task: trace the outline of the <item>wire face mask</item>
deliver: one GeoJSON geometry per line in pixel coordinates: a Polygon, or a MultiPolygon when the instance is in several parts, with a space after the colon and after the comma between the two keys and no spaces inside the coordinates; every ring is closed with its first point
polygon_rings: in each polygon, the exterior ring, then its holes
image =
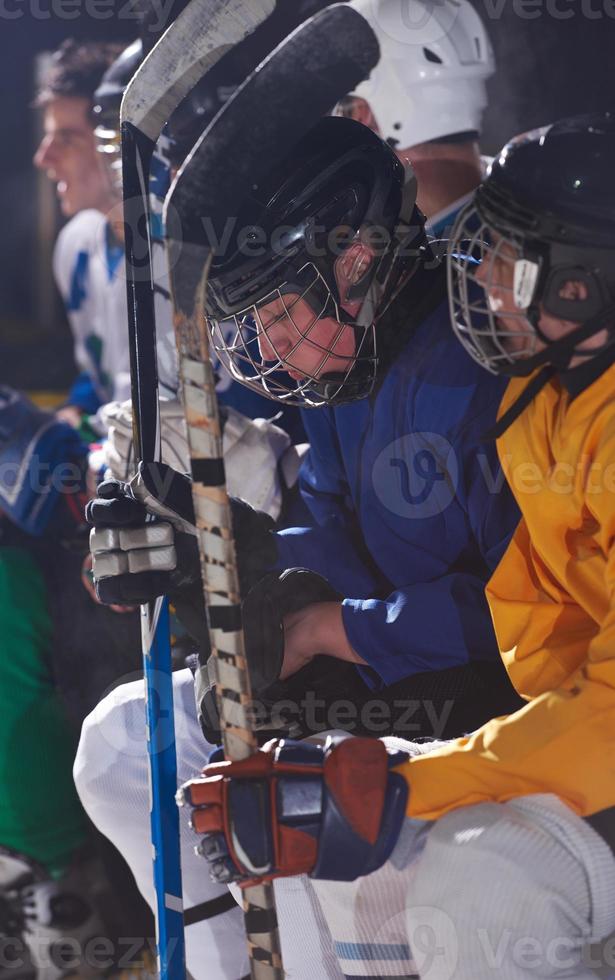
{"type": "Polygon", "coordinates": [[[306,261],[292,276],[254,303],[224,318],[206,316],[214,350],[233,378],[262,395],[285,404],[308,408],[352,401],[368,395],[375,384],[377,365],[375,331],[374,325],[360,326],[341,310],[332,290],[321,273],[312,262],[306,261]]]}
{"type": "Polygon", "coordinates": [[[525,257],[521,239],[514,236],[495,234],[487,224],[482,222],[474,205],[470,204],[461,213],[453,230],[448,263],[448,286],[451,321],[456,335],[468,352],[482,367],[495,374],[525,374],[523,362],[533,357],[538,352],[540,337],[535,325],[532,305],[541,271],[540,259],[532,260],[525,257]]]}

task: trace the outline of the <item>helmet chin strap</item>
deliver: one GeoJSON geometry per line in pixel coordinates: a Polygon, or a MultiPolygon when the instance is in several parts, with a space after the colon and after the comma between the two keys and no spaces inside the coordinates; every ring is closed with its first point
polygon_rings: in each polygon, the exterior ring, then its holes
{"type": "Polygon", "coordinates": [[[578,351],[576,348],[579,343],[593,336],[612,320],[615,320],[615,302],[613,302],[570,333],[556,341],[551,341],[539,327],[539,309],[534,305],[527,310],[526,315],[541,341],[545,344],[545,348],[536,354],[508,366],[502,373],[514,377],[527,376],[537,368],[547,364],[553,366],[556,371],[567,370],[573,356],[594,357],[615,341],[615,336],[600,348],[589,352],[578,351]]]}
{"type": "Polygon", "coordinates": [[[336,406],[362,399],[370,394],[375,382],[375,376],[368,378],[347,379],[340,375],[329,374],[322,377],[310,385],[308,390],[317,395],[330,405],[336,406]]]}
{"type": "Polygon", "coordinates": [[[548,340],[538,326],[538,309],[528,310],[528,318],[541,340],[549,346],[535,355],[511,366],[505,373],[510,376],[518,377],[527,376],[539,367],[543,368],[528,384],[519,397],[502,416],[493,427],[484,434],[481,441],[490,442],[500,437],[522,413],[555,374],[568,369],[573,356],[585,356],[589,359],[598,355],[615,342],[615,334],[600,348],[587,353],[576,350],[578,343],[598,333],[610,320],[615,319],[615,303],[611,303],[598,314],[560,340],[553,342],[548,340]]]}

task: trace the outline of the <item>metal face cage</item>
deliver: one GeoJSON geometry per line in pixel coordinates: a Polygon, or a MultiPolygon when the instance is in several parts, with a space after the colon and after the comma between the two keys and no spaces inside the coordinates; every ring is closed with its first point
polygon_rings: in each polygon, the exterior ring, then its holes
{"type": "Polygon", "coordinates": [[[223,318],[206,315],[213,347],[222,363],[234,379],[264,396],[282,403],[307,408],[336,404],[366,396],[374,385],[377,364],[374,326],[360,327],[345,321],[331,289],[323,276],[312,262],[306,262],[297,271],[292,280],[288,279],[253,304],[223,318]],[[294,366],[293,359],[300,349],[311,352],[314,358],[310,371],[294,366]],[[353,331],[354,351],[351,356],[335,351],[347,331],[353,331]],[[325,319],[337,322],[337,327],[323,344],[317,325],[325,319]],[[307,323],[297,323],[297,314],[306,304],[312,315],[307,323]],[[335,358],[337,370],[327,370],[327,366],[335,358]],[[346,366],[340,371],[339,360],[346,362],[346,366]],[[274,305],[276,312],[267,309],[274,305]]]}
{"type": "Polygon", "coordinates": [[[468,353],[484,368],[494,374],[504,374],[536,353],[539,341],[539,335],[531,320],[530,308],[533,302],[541,269],[540,261],[531,261],[525,257],[522,239],[511,234],[498,235],[482,219],[472,202],[460,214],[453,230],[448,261],[448,283],[449,307],[453,329],[468,353]],[[504,314],[495,297],[496,293],[509,295],[512,300],[504,314]],[[511,270],[508,283],[502,282],[498,274],[507,267],[511,270]]]}

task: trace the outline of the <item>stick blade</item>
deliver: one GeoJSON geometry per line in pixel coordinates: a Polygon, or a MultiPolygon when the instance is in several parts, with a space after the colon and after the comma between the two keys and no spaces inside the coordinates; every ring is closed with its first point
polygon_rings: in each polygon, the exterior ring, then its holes
{"type": "Polygon", "coordinates": [[[381,57],[378,42],[370,25],[360,13],[345,3],[337,3],[321,11],[301,25],[264,60],[230,99],[200,138],[182,167],[167,197],[165,211],[175,219],[166,225],[171,239],[179,224],[184,242],[202,242],[202,225],[196,214],[210,216],[236,213],[237,202],[249,186],[262,178],[271,166],[271,161],[290,148],[345,95],[367,77],[381,57]]]}
{"type": "Polygon", "coordinates": [[[198,0],[192,0],[165,32],[142,63],[127,87],[121,105],[121,121],[130,123],[152,140],[156,140],[169,117],[182,100],[206,72],[218,62],[230,49],[243,40],[271,15],[275,7],[275,0],[198,0]]]}

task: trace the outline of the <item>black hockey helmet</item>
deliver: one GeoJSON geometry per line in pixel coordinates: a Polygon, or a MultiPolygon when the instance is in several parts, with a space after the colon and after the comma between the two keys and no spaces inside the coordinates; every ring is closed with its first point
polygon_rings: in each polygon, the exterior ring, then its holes
{"type": "Polygon", "coordinates": [[[166,152],[173,166],[181,164],[207,126],[237,89],[266,56],[300,24],[335,0],[277,0],[275,8],[270,16],[256,30],[230,49],[201,79],[175,110],[165,126],[164,134],[168,141],[166,152]]]}
{"type": "Polygon", "coordinates": [[[488,176],[456,223],[449,258],[449,294],[454,330],[470,354],[490,372],[516,376],[527,375],[543,364],[564,371],[573,357],[593,358],[615,341],[615,198],[612,179],[615,168],[615,115],[608,113],[570,118],[522,135],[507,144],[493,163],[488,176]],[[512,270],[510,291],[516,311],[506,314],[509,328],[488,298],[497,261],[510,263],[512,270]],[[540,329],[541,313],[578,324],[577,328],[558,341],[547,338],[540,329]],[[571,280],[584,283],[586,299],[576,300],[562,298],[562,285],[571,280]],[[606,344],[590,351],[582,348],[583,341],[606,328],[608,332],[606,344]],[[478,284],[485,294],[470,285],[476,280],[477,260],[487,264],[478,284]],[[515,317],[515,330],[509,326],[515,317]]]}
{"type": "Polygon", "coordinates": [[[251,191],[240,207],[232,228],[215,229],[216,243],[209,276],[206,312],[214,347],[236,380],[273,399],[306,407],[340,403],[365,397],[373,387],[378,364],[375,323],[399,285],[418,264],[425,244],[424,220],[415,207],[416,185],[412,172],[406,171],[390,147],[365,126],[347,119],[329,117],[322,119],[251,191]],[[276,360],[263,360],[258,339],[271,330],[271,320],[264,327],[260,310],[276,302],[284,315],[293,325],[297,349],[304,341],[323,352],[319,369],[294,383],[288,376],[288,358],[275,348],[276,360]],[[324,318],[354,332],[354,350],[344,371],[333,373],[322,371],[340,335],[334,336],[325,348],[313,340],[315,323],[324,318]],[[364,272],[358,272],[345,296],[340,296],[335,271],[337,260],[355,243],[367,245],[373,258],[364,272]],[[308,326],[299,327],[293,319],[293,304],[304,300],[314,317],[308,326]]]}
{"type": "Polygon", "coordinates": [[[120,107],[125,89],[141,63],[142,57],[142,40],[136,40],[128,46],[110,66],[103,76],[94,96],[93,116],[95,123],[95,134],[98,150],[105,155],[117,184],[121,184],[120,107]]]}
{"type": "Polygon", "coordinates": [[[120,110],[121,103],[125,89],[141,63],[142,57],[142,40],[136,40],[128,46],[110,66],[103,76],[94,96],[94,116],[97,124],[107,129],[119,130],[120,110]]]}
{"type": "Polygon", "coordinates": [[[172,165],[179,166],[183,161],[207,126],[238,87],[238,83],[225,83],[217,65],[212,70],[205,74],[175,110],[166,124],[163,132],[168,142],[167,152],[172,165]]]}

